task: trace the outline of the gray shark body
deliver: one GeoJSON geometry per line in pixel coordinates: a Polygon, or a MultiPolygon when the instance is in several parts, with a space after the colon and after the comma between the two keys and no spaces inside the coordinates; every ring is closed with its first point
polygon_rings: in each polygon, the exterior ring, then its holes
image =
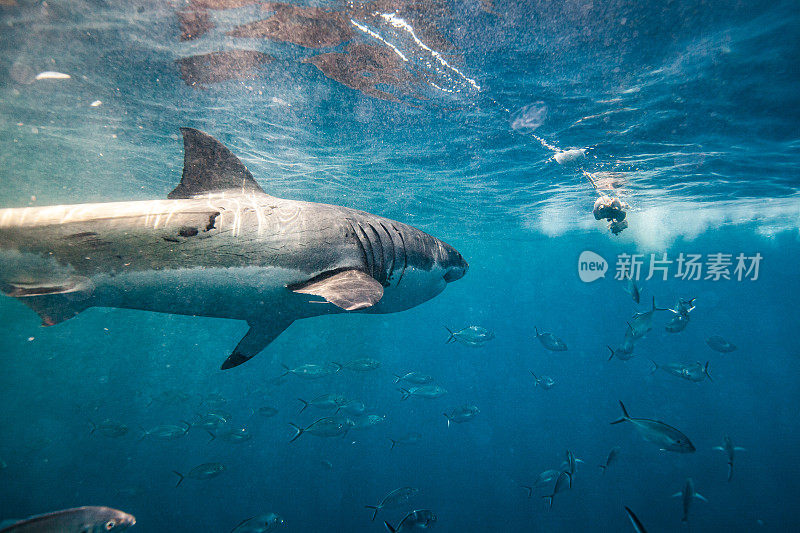
{"type": "Polygon", "coordinates": [[[7,209],[0,210],[0,290],[23,301],[40,315],[44,325],[55,325],[90,307],[115,307],[188,315],[246,320],[251,328],[223,365],[223,369],[235,366],[254,356],[297,319],[348,311],[387,313],[406,310],[432,298],[466,273],[468,266],[459,253],[449,245],[409,225],[345,207],[276,198],[265,193],[237,157],[212,137],[193,129],[183,128],[185,158],[182,182],[165,200],[141,201],[7,209]]]}

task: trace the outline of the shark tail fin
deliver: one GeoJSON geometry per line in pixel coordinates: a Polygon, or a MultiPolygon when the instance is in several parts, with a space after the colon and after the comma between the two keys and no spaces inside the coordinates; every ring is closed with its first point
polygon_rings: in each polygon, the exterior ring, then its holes
{"type": "Polygon", "coordinates": [[[553,499],[554,495],[547,495],[541,497],[546,500],[548,503],[548,509],[552,509],[553,499]]]}
{"type": "MultiPolygon", "coordinates": [[[[310,404],[306,401],[300,398],[297,400],[303,403],[303,406],[298,413],[299,414],[303,412],[309,405],[310,404]]],[[[338,408],[337,411],[338,413],[338,408]]]]}
{"type": "Polygon", "coordinates": [[[374,510],[372,517],[372,521],[374,521],[377,515],[378,509],[378,507],[377,506],[365,505],[365,508],[372,509],[374,510]]]}
{"type": "Polygon", "coordinates": [[[710,374],[709,369],[709,365],[710,361],[707,361],[705,364],[704,368],[704,372],[706,376],[709,380],[713,382],[713,380],[710,374]]]}
{"type": "Polygon", "coordinates": [[[444,327],[448,332],[450,336],[449,337],[444,344],[448,344],[456,341],[455,335],[453,331],[451,330],[446,326],[444,326],[444,327]]]}
{"type": "Polygon", "coordinates": [[[624,405],[620,400],[619,403],[623,413],[623,417],[615,421],[611,422],[612,425],[620,423],[631,420],[630,419],[630,417],[624,405]]]}
{"type": "Polygon", "coordinates": [[[609,346],[607,344],[607,347],[610,353],[610,355],[608,359],[608,361],[611,361],[613,358],[615,353],[613,349],[609,346]]]}
{"type": "Polygon", "coordinates": [[[296,430],[296,434],[295,435],[289,442],[293,442],[296,440],[304,433],[305,429],[298,426],[292,423],[289,424],[296,430]]]}
{"type": "Polygon", "coordinates": [[[180,472],[176,471],[173,470],[172,472],[180,477],[179,478],[179,479],[175,486],[176,487],[177,487],[181,484],[184,479],[184,474],[183,476],[180,472]]]}

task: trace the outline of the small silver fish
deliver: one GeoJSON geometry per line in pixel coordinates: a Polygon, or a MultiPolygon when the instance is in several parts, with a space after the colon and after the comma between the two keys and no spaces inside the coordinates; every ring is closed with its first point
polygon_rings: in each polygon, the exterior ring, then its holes
{"type": "Polygon", "coordinates": [[[545,349],[558,352],[567,350],[567,346],[562,340],[551,333],[547,332],[539,333],[538,331],[538,327],[535,327],[536,338],[537,338],[545,349]]]}
{"type": "Polygon", "coordinates": [[[381,367],[381,362],[375,359],[369,358],[361,358],[363,359],[358,359],[347,362],[341,365],[344,368],[355,371],[360,372],[372,371],[377,369],[381,367]]]}
{"type": "Polygon", "coordinates": [[[406,515],[397,527],[395,528],[385,521],[384,524],[391,533],[404,533],[412,531],[416,529],[425,529],[430,527],[436,522],[437,518],[435,514],[430,510],[424,509],[422,510],[415,510],[406,515]]]}
{"type": "Polygon", "coordinates": [[[283,376],[290,374],[297,376],[304,379],[317,379],[334,374],[340,371],[342,367],[338,363],[332,362],[326,366],[311,363],[302,365],[295,368],[290,368],[286,365],[282,365],[286,371],[283,376]]]}
{"type": "Polygon", "coordinates": [[[623,417],[610,424],[616,424],[624,422],[631,422],[636,428],[644,439],[657,445],[661,449],[665,451],[671,451],[681,453],[691,453],[697,450],[688,438],[688,437],[678,430],[662,422],[650,419],[636,418],[630,418],[623,403],[619,402],[623,412],[623,417]]]}
{"type": "Polygon", "coordinates": [[[298,398],[298,401],[302,402],[303,406],[298,413],[302,413],[307,407],[311,406],[318,409],[329,410],[335,409],[337,411],[348,401],[343,395],[337,394],[332,394],[324,394],[308,401],[298,398]]]}
{"type": "Polygon", "coordinates": [[[552,388],[555,384],[554,379],[548,376],[544,376],[538,377],[533,371],[529,371],[535,380],[535,386],[541,386],[543,389],[548,390],[552,388]]]}
{"type": "Polygon", "coordinates": [[[360,416],[364,414],[366,410],[366,405],[362,402],[358,400],[349,400],[340,406],[340,411],[353,416],[360,416]]]}
{"type": "Polygon", "coordinates": [[[392,443],[391,448],[389,449],[394,449],[396,445],[400,444],[402,445],[411,444],[415,444],[419,443],[422,439],[422,435],[416,432],[412,432],[401,437],[397,439],[389,439],[392,443]]]}
{"type": "Polygon", "coordinates": [[[191,426],[209,431],[216,430],[223,425],[227,423],[229,420],[215,413],[208,413],[204,415],[197,415],[196,419],[191,426]]]}
{"type": "Polygon", "coordinates": [[[185,478],[200,480],[210,479],[219,475],[225,470],[225,466],[220,463],[204,463],[193,468],[185,475],[173,470],[173,472],[180,477],[176,484],[176,488],[182,483],[185,478]]]}
{"type": "Polygon", "coordinates": [[[443,413],[447,420],[447,426],[450,427],[450,422],[463,423],[472,420],[479,414],[479,409],[473,405],[466,405],[454,409],[449,413],[443,413]]]}
{"type": "Polygon", "coordinates": [[[405,381],[412,384],[417,385],[423,385],[431,383],[433,380],[432,376],[423,374],[416,372],[409,372],[404,375],[400,376],[395,374],[395,384],[401,381],[405,381]]]}
{"type": "Polygon", "coordinates": [[[236,444],[248,441],[253,437],[247,427],[236,427],[234,428],[230,428],[216,434],[208,430],[208,432],[211,438],[208,442],[215,440],[218,437],[227,442],[236,444]]]}
{"type": "Polygon", "coordinates": [[[700,494],[696,492],[692,478],[687,478],[686,482],[683,490],[672,495],[672,497],[682,497],[683,513],[682,522],[688,522],[688,517],[693,499],[699,499],[705,502],[709,501],[700,494]]]}
{"type": "Polygon", "coordinates": [[[390,491],[376,506],[366,505],[364,508],[373,509],[372,521],[374,521],[379,510],[398,507],[404,505],[415,495],[419,492],[419,489],[412,487],[401,487],[390,491]]]}
{"type": "Polygon", "coordinates": [[[543,499],[548,500],[549,506],[548,508],[551,509],[555,495],[560,492],[566,490],[571,487],[570,477],[568,473],[564,472],[560,472],[553,489],[553,491],[550,495],[542,496],[543,499]]]}
{"type": "Polygon", "coordinates": [[[651,373],[659,369],[671,375],[690,381],[697,383],[706,380],[713,381],[710,375],[708,367],[709,361],[704,365],[698,362],[692,364],[680,363],[672,363],[663,365],[659,365],[654,361],[650,360],[653,366],[651,373]]]}
{"type": "Polygon", "coordinates": [[[609,453],[605,465],[598,465],[603,470],[603,474],[605,474],[608,468],[612,463],[616,462],[619,453],[621,449],[619,446],[616,446],[611,449],[609,453]]]}
{"type": "Polygon", "coordinates": [[[634,357],[633,353],[633,345],[631,342],[630,347],[630,351],[628,351],[625,345],[620,347],[615,350],[607,345],[610,355],[607,361],[611,361],[615,357],[623,361],[627,361],[634,357]]]}
{"type": "Polygon", "coordinates": [[[653,314],[657,311],[666,311],[666,309],[656,307],[655,301],[655,297],[653,297],[651,310],[643,313],[639,312],[634,315],[629,324],[632,335],[635,339],[641,338],[652,329],[653,314]]]}
{"type": "Polygon", "coordinates": [[[640,298],[641,292],[640,288],[636,282],[632,277],[630,273],[628,273],[624,279],[626,280],[626,285],[625,289],[631,296],[635,303],[640,303],[640,298]]]}
{"type": "Polygon", "coordinates": [[[724,446],[717,446],[712,449],[722,451],[726,453],[728,457],[728,482],[730,482],[732,478],[733,469],[735,453],[737,451],[746,451],[745,448],[739,447],[734,446],[731,439],[728,435],[725,435],[724,442],[724,446]]]}
{"type": "Polygon", "coordinates": [[[106,507],[88,506],[63,510],[31,517],[0,529],[1,533],[93,533],[123,531],[136,523],[135,517],[122,511],[106,507]]]}
{"type": "Polygon", "coordinates": [[[275,513],[268,513],[245,519],[239,523],[230,533],[265,533],[276,530],[285,524],[284,519],[279,515],[275,513]]]}
{"type": "Polygon", "coordinates": [[[334,437],[346,434],[355,424],[352,420],[342,417],[326,417],[317,420],[305,428],[303,428],[291,423],[289,424],[294,427],[297,433],[289,442],[293,442],[299,438],[302,434],[307,433],[317,436],[324,437],[334,437]]]}
{"type": "Polygon", "coordinates": [[[382,423],[386,420],[386,415],[371,414],[358,418],[354,420],[354,424],[351,429],[355,430],[359,430],[368,429],[376,426],[382,423]]]}
{"type": "Polygon", "coordinates": [[[714,335],[706,339],[707,345],[714,350],[721,353],[729,353],[735,351],[737,348],[737,346],[727,341],[719,335],[714,335]]]}
{"type": "Polygon", "coordinates": [[[412,396],[429,399],[439,398],[447,392],[445,389],[437,385],[425,385],[421,386],[418,386],[407,389],[400,388],[399,390],[403,395],[401,399],[405,400],[412,396]]]}
{"type": "Polygon", "coordinates": [[[185,436],[192,427],[190,423],[182,420],[184,426],[172,425],[162,425],[156,426],[148,430],[145,430],[140,440],[146,437],[162,440],[174,440],[185,436]]]}
{"type": "Polygon", "coordinates": [[[111,419],[106,419],[98,425],[90,421],[92,428],[90,434],[97,432],[104,436],[114,438],[120,437],[126,435],[129,430],[128,426],[115,421],[111,419]]]}
{"type": "Polygon", "coordinates": [[[446,327],[445,327],[451,336],[447,339],[446,344],[456,341],[468,346],[475,347],[480,347],[495,338],[494,333],[484,327],[475,325],[472,325],[455,332],[446,327]]]}

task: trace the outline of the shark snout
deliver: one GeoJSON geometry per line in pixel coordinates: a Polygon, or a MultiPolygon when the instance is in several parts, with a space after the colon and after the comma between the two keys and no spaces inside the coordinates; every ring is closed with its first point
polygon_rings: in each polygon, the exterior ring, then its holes
{"type": "Polygon", "coordinates": [[[459,280],[466,274],[469,268],[469,265],[457,251],[453,250],[455,256],[457,256],[453,262],[447,269],[444,276],[444,280],[449,283],[459,280]]]}

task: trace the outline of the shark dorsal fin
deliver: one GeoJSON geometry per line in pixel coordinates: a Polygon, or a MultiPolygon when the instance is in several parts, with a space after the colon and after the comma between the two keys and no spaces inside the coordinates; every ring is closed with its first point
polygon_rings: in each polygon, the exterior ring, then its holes
{"type": "Polygon", "coordinates": [[[182,178],[180,184],[168,195],[168,199],[183,199],[190,198],[207,193],[227,191],[237,191],[247,193],[258,193],[265,194],[241,161],[226,147],[220,142],[204,132],[191,128],[181,128],[184,141],[184,165],[182,178]]]}

